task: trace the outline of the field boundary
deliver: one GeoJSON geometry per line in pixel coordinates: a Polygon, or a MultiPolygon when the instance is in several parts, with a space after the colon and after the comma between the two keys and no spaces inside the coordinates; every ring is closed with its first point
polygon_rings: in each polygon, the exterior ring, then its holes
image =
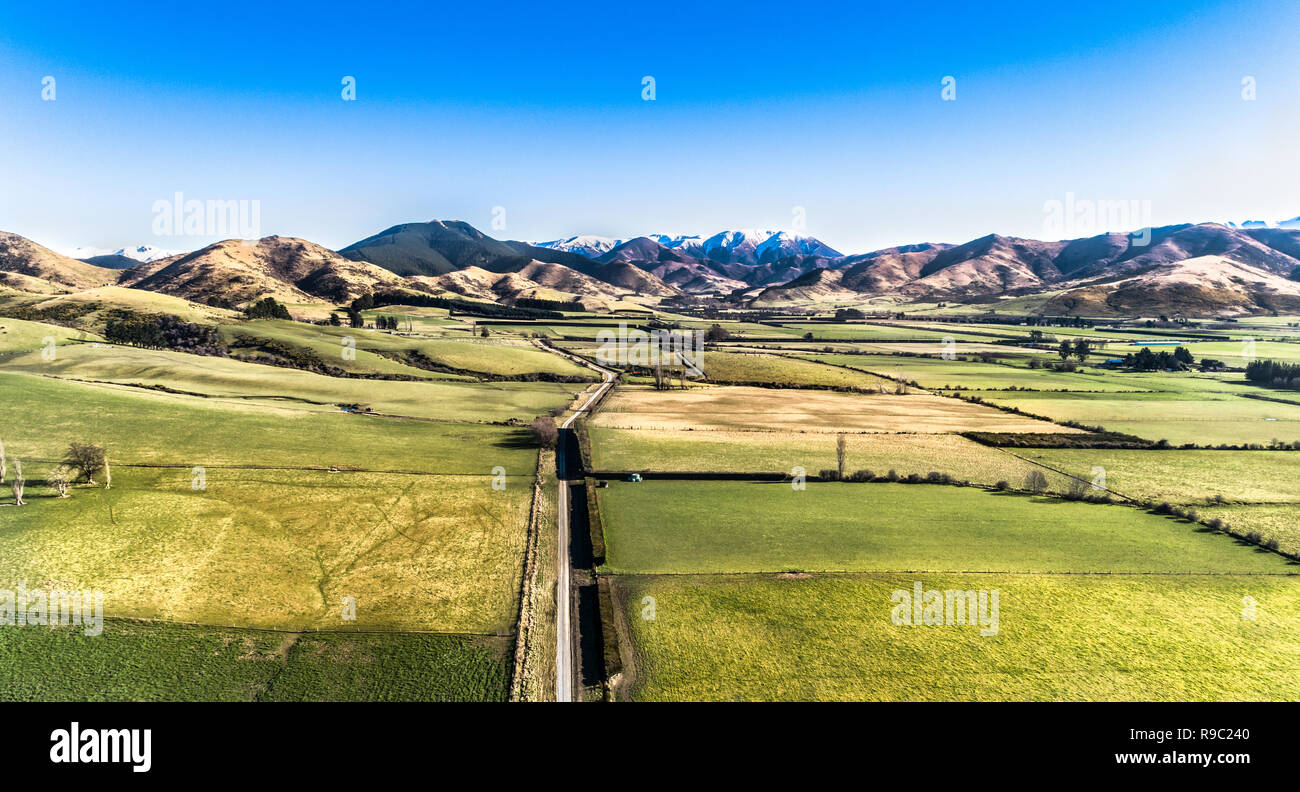
{"type": "Polygon", "coordinates": [[[539,448],[537,468],[534,480],[533,496],[530,507],[526,538],[526,546],[522,569],[519,604],[519,614],[515,631],[515,654],[509,689],[509,701],[517,701],[521,699],[525,663],[528,655],[527,648],[532,634],[534,613],[532,607],[533,581],[536,563],[538,536],[538,514],[542,497],[541,484],[543,454],[539,448]]]}

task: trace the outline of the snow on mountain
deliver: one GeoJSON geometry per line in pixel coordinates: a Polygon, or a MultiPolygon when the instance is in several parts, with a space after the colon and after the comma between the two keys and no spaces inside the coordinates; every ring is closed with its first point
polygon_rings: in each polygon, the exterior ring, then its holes
{"type": "Polygon", "coordinates": [[[623,243],[625,240],[593,235],[579,235],[564,239],[535,243],[539,247],[547,248],[580,254],[594,259],[623,243]]]}
{"type": "Polygon", "coordinates": [[[1300,216],[1294,218],[1277,221],[1250,220],[1239,222],[1235,222],[1229,221],[1224,224],[1229,227],[1235,229],[1273,228],[1288,229],[1300,229],[1300,216]]]}
{"type": "MultiPolygon", "coordinates": [[[[730,264],[736,263],[754,265],[773,262],[787,256],[800,254],[840,257],[840,253],[814,238],[792,232],[757,229],[724,230],[711,236],[651,234],[645,236],[665,247],[689,256],[730,264]]],[[[598,258],[628,240],[591,235],[581,235],[553,241],[537,243],[537,246],[581,254],[593,258],[598,258]]]]}
{"type": "Polygon", "coordinates": [[[150,262],[189,251],[167,250],[148,245],[140,245],[133,248],[124,248],[113,250],[88,247],[77,247],[65,253],[68,257],[80,260],[102,256],[120,256],[141,262],[150,262]]]}
{"type": "Polygon", "coordinates": [[[756,248],[755,253],[760,262],[775,261],[790,255],[802,254],[824,256],[830,258],[840,257],[842,254],[826,245],[819,240],[789,232],[782,231],[770,236],[756,248]]]}

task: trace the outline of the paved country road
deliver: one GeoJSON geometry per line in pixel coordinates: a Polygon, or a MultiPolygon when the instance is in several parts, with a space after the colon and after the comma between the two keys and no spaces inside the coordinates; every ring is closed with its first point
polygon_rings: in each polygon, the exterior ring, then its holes
{"type": "MultiPolygon", "coordinates": [[[[571,474],[571,462],[567,459],[568,443],[558,442],[557,447],[558,493],[557,520],[559,539],[557,557],[558,567],[556,605],[557,652],[556,661],[556,700],[562,702],[574,701],[573,636],[571,617],[572,594],[571,585],[570,530],[570,488],[568,479],[571,474]]],[[[561,424],[560,430],[569,430],[574,420],[583,413],[613,385],[615,373],[553,348],[551,349],[599,372],[605,377],[602,385],[577,411],[561,424]]]]}

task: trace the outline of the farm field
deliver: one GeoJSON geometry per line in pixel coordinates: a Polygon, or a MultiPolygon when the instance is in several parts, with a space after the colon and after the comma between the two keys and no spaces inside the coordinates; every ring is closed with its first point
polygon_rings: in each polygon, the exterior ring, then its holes
{"type": "Polygon", "coordinates": [[[812,333],[814,341],[835,340],[925,341],[932,340],[936,343],[942,343],[947,336],[959,341],[985,343],[1008,336],[999,333],[985,332],[963,325],[960,329],[943,327],[936,329],[873,322],[869,323],[787,323],[782,326],[799,338],[808,333],[812,333]]]}
{"type": "Polygon", "coordinates": [[[902,425],[914,432],[937,433],[965,431],[1017,432],[1072,431],[1040,421],[949,398],[916,392],[905,395],[870,393],[864,394],[729,386],[678,391],[660,391],[636,386],[618,388],[591,422],[592,427],[679,430],[731,430],[831,432],[897,431],[902,425]]]}
{"type": "Polygon", "coordinates": [[[1274,504],[1261,503],[1255,504],[1217,506],[1198,508],[1204,519],[1220,518],[1238,533],[1256,532],[1266,540],[1276,540],[1281,551],[1293,554],[1300,554],[1300,505],[1292,503],[1274,504]]]}
{"type": "Polygon", "coordinates": [[[1209,392],[1107,394],[1003,392],[999,393],[975,393],[990,403],[1013,407],[1057,421],[1074,421],[1091,426],[1103,426],[1108,430],[1131,434],[1155,441],[1163,439],[1174,445],[1267,444],[1275,439],[1285,442],[1300,441],[1300,405],[1240,397],[1235,395],[1209,392]]]}
{"type": "Polygon", "coordinates": [[[68,499],[54,498],[32,469],[27,507],[0,511],[0,580],[29,581],[32,586],[103,590],[105,615],[231,626],[285,629],[389,629],[508,634],[515,620],[532,478],[517,478],[502,491],[492,490],[490,476],[436,476],[225,469],[205,470],[198,490],[192,468],[163,470],[116,466],[112,489],[76,487],[68,499]],[[356,598],[356,620],[342,620],[342,597],[356,598]]]}
{"type": "Polygon", "coordinates": [[[1300,579],[1268,576],[992,575],[874,573],[837,576],[618,577],[613,584],[636,652],[623,697],[638,700],[1295,700],[1294,670],[1300,658],[1300,617],[1294,605],[1300,579]],[[998,632],[985,638],[977,627],[897,626],[890,621],[894,590],[912,591],[917,580],[927,589],[999,590],[998,632]],[[655,598],[655,620],[638,618],[646,596],[655,598]],[[1257,601],[1255,619],[1242,619],[1245,594],[1257,601]]]}
{"type": "Polygon", "coordinates": [[[115,312],[124,310],[144,314],[169,314],[188,322],[209,324],[236,319],[240,314],[229,310],[207,306],[164,294],[115,286],[105,286],[75,293],[52,295],[37,295],[24,292],[0,291],[0,312],[6,316],[38,321],[54,321],[97,333],[102,333],[107,322],[115,312]]]}
{"type": "Polygon", "coordinates": [[[757,353],[742,353],[709,350],[700,354],[699,363],[707,381],[722,383],[771,383],[786,386],[811,386],[873,390],[882,384],[879,378],[863,372],[848,370],[790,357],[757,353]]]}
{"type": "MultiPolygon", "coordinates": [[[[809,476],[836,467],[836,437],[827,433],[654,430],[628,430],[593,427],[589,430],[595,470],[613,471],[790,473],[795,466],[803,467],[809,476]]],[[[872,433],[846,435],[846,471],[868,470],[880,476],[893,469],[901,476],[912,474],[923,476],[934,470],[958,479],[991,486],[1002,480],[1018,488],[1031,470],[1042,469],[1002,450],[981,445],[958,435],[930,434],[872,433]]],[[[1061,490],[1066,478],[1043,469],[1051,488],[1061,490]]],[[[1039,449],[1016,449],[1021,452],[1039,449]]]]}
{"type": "Polygon", "coordinates": [[[608,555],[605,571],[615,574],[726,573],[899,570],[1005,572],[1093,572],[1286,574],[1300,570],[1271,552],[1237,546],[1235,540],[1193,524],[1128,507],[1066,501],[946,485],[867,483],[808,483],[802,492],[788,483],[647,481],[636,484],[616,482],[600,494],[608,555]]]}
{"type": "Polygon", "coordinates": [[[995,363],[887,355],[806,355],[805,358],[877,373],[918,383],[923,388],[950,390],[1003,390],[1012,388],[1035,390],[1112,391],[1143,390],[1115,378],[1093,373],[1061,372],[995,363]]]}
{"type": "Polygon", "coordinates": [[[239,339],[268,339],[309,351],[325,363],[357,373],[399,374],[422,378],[437,378],[439,374],[405,361],[415,351],[435,364],[455,369],[499,376],[518,376],[530,374],[552,374],[590,379],[590,371],[562,358],[546,352],[521,339],[505,338],[424,338],[392,334],[366,329],[307,325],[283,320],[257,320],[221,327],[222,335],[232,341],[239,339]],[[355,359],[349,360],[342,355],[346,349],[355,359]]]}
{"type": "Polygon", "coordinates": [[[8,318],[0,316],[0,355],[13,354],[42,349],[45,345],[45,338],[53,338],[57,346],[87,341],[97,341],[102,339],[92,333],[44,323],[8,318]]]}
{"type": "Polygon", "coordinates": [[[1204,505],[1209,497],[1220,496],[1232,503],[1300,503],[1300,453],[1285,451],[1057,449],[1020,448],[1012,450],[1018,455],[1091,481],[1096,467],[1104,469],[1107,488],[1127,496],[1145,500],[1204,505]]]}
{"type": "Polygon", "coordinates": [[[102,635],[87,637],[79,628],[34,626],[0,629],[0,665],[7,669],[6,684],[0,687],[1,701],[496,701],[505,700],[508,663],[504,640],[469,636],[400,633],[378,634],[304,634],[267,632],[125,620],[106,621],[102,635]]]}

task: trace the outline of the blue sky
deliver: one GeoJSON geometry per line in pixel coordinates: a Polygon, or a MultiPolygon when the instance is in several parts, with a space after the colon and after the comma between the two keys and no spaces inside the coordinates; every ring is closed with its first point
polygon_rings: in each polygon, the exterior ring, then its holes
{"type": "Polygon", "coordinates": [[[1295,44],[1300,5],[1284,2],[1184,2],[1164,3],[568,3],[260,5],[158,3],[123,11],[110,4],[66,3],[0,7],[0,227],[56,248],[147,244],[187,250],[217,239],[154,235],[154,203],[182,192],[187,199],[260,201],[260,233],[298,236],[337,248],[401,222],[462,218],[496,237],[541,240],[577,234],[710,233],[726,228],[789,228],[801,206],[807,231],[846,253],[917,241],[961,242],[990,232],[1043,238],[1046,200],[1144,201],[1153,223],[1288,218],[1300,214],[1300,55],[1295,44]],[[356,102],[341,99],[343,76],[356,77],[356,102]],[[940,97],[945,75],[956,79],[956,101],[940,97]],[[655,77],[656,99],[642,100],[642,78],[655,77]],[[55,77],[55,101],[42,100],[43,77],[55,77]],[[492,230],[493,208],[504,207],[505,230],[492,230]],[[1255,78],[1256,99],[1241,98],[1246,76],[1255,78]]]}

